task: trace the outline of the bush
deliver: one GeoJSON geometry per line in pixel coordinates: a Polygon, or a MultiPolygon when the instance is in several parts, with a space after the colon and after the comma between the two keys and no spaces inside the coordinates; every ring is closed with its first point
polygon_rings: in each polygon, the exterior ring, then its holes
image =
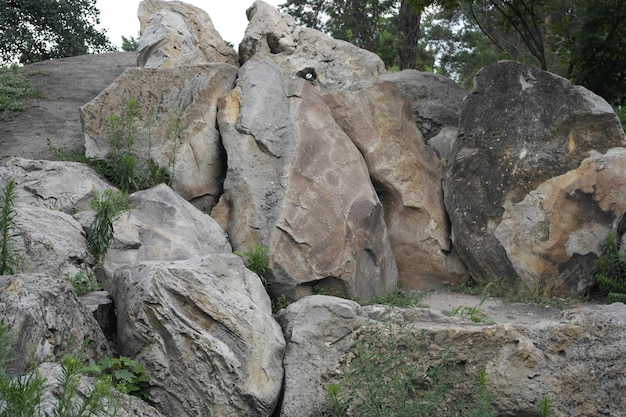
{"type": "Polygon", "coordinates": [[[609,303],[612,300],[618,300],[621,298],[619,294],[626,295],[626,264],[624,261],[624,256],[620,251],[616,232],[609,232],[606,237],[602,245],[602,255],[596,259],[595,263],[594,276],[596,283],[601,290],[608,292],[609,298],[609,303]]]}
{"type": "Polygon", "coordinates": [[[121,355],[119,358],[106,358],[102,360],[97,364],[84,369],[87,372],[99,377],[103,376],[107,376],[111,379],[113,384],[121,391],[128,394],[144,399],[148,397],[150,377],[146,373],[145,367],[132,359],[121,355]]]}
{"type": "Polygon", "coordinates": [[[267,275],[269,271],[268,248],[258,244],[253,244],[243,252],[235,251],[234,253],[242,258],[246,267],[257,274],[261,279],[264,285],[267,285],[267,275]]]}
{"type": "Polygon", "coordinates": [[[90,252],[94,257],[96,263],[101,262],[105,257],[114,234],[113,221],[118,214],[129,209],[126,199],[126,194],[120,191],[116,191],[108,189],[101,193],[97,192],[91,203],[91,207],[95,212],[94,218],[90,227],[87,231],[87,238],[88,248],[90,252]]]}
{"type": "Polygon", "coordinates": [[[0,275],[13,274],[19,263],[19,258],[18,254],[13,248],[12,239],[17,236],[14,230],[14,219],[15,213],[14,208],[15,192],[16,184],[13,179],[9,179],[6,184],[0,197],[0,275]]]}

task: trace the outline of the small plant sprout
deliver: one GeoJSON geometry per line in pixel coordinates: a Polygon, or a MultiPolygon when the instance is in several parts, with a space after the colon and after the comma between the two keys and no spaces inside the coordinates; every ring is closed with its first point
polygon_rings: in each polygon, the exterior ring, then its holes
{"type": "Polygon", "coordinates": [[[487,321],[487,317],[485,313],[481,310],[482,306],[491,296],[488,290],[491,285],[491,282],[485,286],[481,298],[478,304],[473,307],[464,306],[460,306],[456,308],[452,311],[452,316],[456,316],[458,315],[464,318],[468,318],[470,320],[474,322],[483,322],[487,321]]]}
{"type": "Polygon", "coordinates": [[[539,409],[540,417],[552,417],[556,414],[555,413],[553,405],[551,398],[547,395],[544,395],[541,400],[539,405],[539,409]]]}
{"type": "Polygon", "coordinates": [[[234,251],[234,253],[242,258],[246,267],[257,274],[261,279],[264,285],[267,285],[267,275],[269,271],[268,248],[258,244],[253,244],[247,248],[245,252],[234,251]]]}

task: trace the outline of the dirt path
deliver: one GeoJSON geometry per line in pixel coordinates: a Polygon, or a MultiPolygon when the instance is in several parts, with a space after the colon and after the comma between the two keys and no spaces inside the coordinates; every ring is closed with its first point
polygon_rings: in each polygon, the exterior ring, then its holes
{"type": "Polygon", "coordinates": [[[54,147],[68,149],[74,149],[85,144],[79,114],[79,108],[94,98],[127,68],[136,66],[136,53],[122,53],[97,54],[45,61],[24,67],[23,70],[37,72],[37,75],[28,77],[31,83],[42,86],[46,99],[32,101],[30,109],[11,120],[0,122],[0,165],[15,156],[31,159],[50,159],[51,155],[45,140],[50,139],[54,147]]]}

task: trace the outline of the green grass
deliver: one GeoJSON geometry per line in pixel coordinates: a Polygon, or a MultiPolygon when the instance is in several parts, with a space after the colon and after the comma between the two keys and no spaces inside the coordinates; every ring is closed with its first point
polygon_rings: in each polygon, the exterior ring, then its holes
{"type": "Polygon", "coordinates": [[[465,366],[444,348],[434,357],[429,357],[425,334],[408,326],[386,324],[366,326],[357,333],[354,346],[348,354],[337,380],[326,386],[327,404],[325,415],[337,417],[349,416],[370,417],[411,417],[418,416],[441,417],[491,417],[496,415],[492,407],[486,374],[483,370],[474,376],[475,380],[469,384],[472,392],[459,392],[457,388],[473,376],[465,374],[465,366]],[[458,401],[459,395],[463,395],[463,401],[458,401]]]}
{"type": "Polygon", "coordinates": [[[39,99],[44,98],[43,90],[37,86],[32,86],[26,77],[35,73],[22,72],[17,66],[8,67],[0,68],[0,120],[8,120],[28,109],[28,102],[32,99],[39,99]]]}
{"type": "Polygon", "coordinates": [[[244,252],[236,251],[234,253],[242,258],[246,267],[258,275],[265,286],[267,285],[267,276],[270,270],[269,267],[268,253],[269,249],[267,247],[257,244],[253,244],[247,248],[244,252]]]}

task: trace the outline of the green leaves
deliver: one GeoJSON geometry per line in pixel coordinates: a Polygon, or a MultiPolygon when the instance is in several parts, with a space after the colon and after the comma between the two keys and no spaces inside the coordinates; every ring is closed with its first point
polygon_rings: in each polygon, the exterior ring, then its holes
{"type": "Polygon", "coordinates": [[[91,208],[95,211],[95,215],[90,227],[87,231],[87,237],[88,249],[95,259],[96,263],[101,262],[105,257],[114,234],[113,221],[117,215],[124,211],[129,209],[126,199],[126,194],[118,190],[108,189],[101,193],[97,191],[91,203],[91,208]]]}
{"type": "Polygon", "coordinates": [[[149,394],[148,390],[149,388],[150,377],[146,373],[146,368],[129,357],[123,356],[116,358],[105,358],[95,365],[85,368],[84,371],[96,376],[110,376],[114,385],[123,392],[142,398],[146,398],[149,394]]]}
{"type": "Polygon", "coordinates": [[[233,253],[243,258],[246,267],[257,274],[261,279],[264,285],[267,285],[267,275],[269,271],[268,248],[262,245],[254,244],[247,248],[244,253],[237,251],[233,253]]]}
{"type": "Polygon", "coordinates": [[[15,217],[14,204],[16,183],[13,179],[9,179],[6,183],[4,188],[0,197],[0,275],[14,274],[19,262],[19,254],[14,250],[12,241],[17,235],[14,231],[14,215],[15,217]]]}
{"type": "Polygon", "coordinates": [[[600,289],[608,292],[610,300],[618,300],[621,298],[615,294],[626,294],[626,263],[624,260],[624,255],[620,252],[616,232],[609,232],[605,240],[602,245],[602,255],[596,259],[595,263],[594,276],[596,282],[600,289]]]}

